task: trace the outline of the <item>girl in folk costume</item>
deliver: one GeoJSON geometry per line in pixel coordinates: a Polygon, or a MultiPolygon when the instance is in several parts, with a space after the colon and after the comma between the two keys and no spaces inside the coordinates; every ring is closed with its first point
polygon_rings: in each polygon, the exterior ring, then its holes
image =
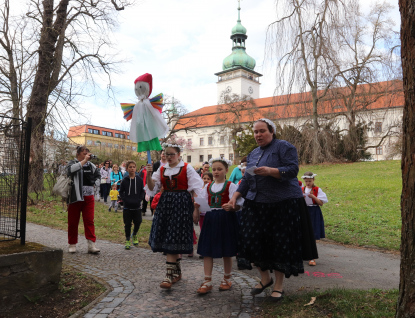
{"type": "MultiPolygon", "coordinates": [[[[204,256],[204,281],[196,292],[200,294],[205,294],[212,290],[212,280],[213,258],[223,258],[224,266],[224,277],[219,287],[219,291],[226,291],[230,289],[232,285],[231,279],[232,265],[232,257],[236,256],[237,252],[238,236],[238,222],[235,213],[243,203],[242,197],[238,200],[235,209],[229,204],[229,200],[237,189],[237,185],[226,179],[226,174],[231,163],[229,160],[219,158],[208,161],[212,168],[213,175],[215,181],[209,184],[201,196],[203,199],[207,200],[211,211],[207,211],[199,239],[198,254],[204,256]]],[[[195,223],[197,223],[199,216],[199,204],[195,204],[195,223]]]]}
{"type": "MultiPolygon", "coordinates": [[[[329,202],[326,195],[320,187],[315,186],[314,181],[314,177],[317,175],[310,172],[305,172],[301,178],[304,179],[306,186],[302,188],[303,193],[311,220],[316,241],[322,239],[320,238],[325,238],[324,219],[320,208],[323,204],[329,202]]],[[[315,266],[316,264],[315,259],[309,261],[309,266],[315,266]]]]}
{"type": "MultiPolygon", "coordinates": [[[[213,180],[213,174],[209,172],[204,172],[203,174],[202,172],[202,177],[204,184],[202,191],[207,191],[207,187],[213,180]]],[[[201,232],[203,224],[203,223],[206,212],[207,211],[200,211],[199,218],[199,226],[201,232]]],[[[205,258],[201,255],[199,255],[199,258],[201,259],[205,258]]]]}
{"type": "Polygon", "coordinates": [[[154,196],[163,185],[164,191],[161,196],[155,212],[150,233],[149,244],[154,252],[163,252],[167,254],[167,273],[160,285],[161,288],[170,289],[172,285],[181,279],[181,270],[179,254],[190,254],[193,250],[193,232],[194,206],[192,200],[192,196],[200,194],[203,186],[203,182],[192,166],[185,163],[180,159],[181,146],[174,144],[163,144],[168,163],[151,174],[153,168],[151,164],[147,164],[147,184],[145,188],[149,196],[154,196]]]}

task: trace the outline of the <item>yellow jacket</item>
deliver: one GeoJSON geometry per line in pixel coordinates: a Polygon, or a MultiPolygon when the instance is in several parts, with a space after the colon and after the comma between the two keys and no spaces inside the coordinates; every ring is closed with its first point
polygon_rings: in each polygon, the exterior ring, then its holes
{"type": "Polygon", "coordinates": [[[111,190],[109,195],[110,195],[111,200],[113,201],[118,199],[118,194],[119,194],[118,190],[111,190]]]}

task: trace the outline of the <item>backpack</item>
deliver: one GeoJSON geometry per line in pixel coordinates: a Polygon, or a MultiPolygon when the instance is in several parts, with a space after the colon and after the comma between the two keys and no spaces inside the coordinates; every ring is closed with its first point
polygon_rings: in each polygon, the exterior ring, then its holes
{"type": "Polygon", "coordinates": [[[56,182],[53,188],[52,193],[54,194],[62,197],[62,199],[68,199],[70,195],[73,182],[71,178],[66,174],[66,170],[64,170],[62,174],[58,177],[56,182]]]}

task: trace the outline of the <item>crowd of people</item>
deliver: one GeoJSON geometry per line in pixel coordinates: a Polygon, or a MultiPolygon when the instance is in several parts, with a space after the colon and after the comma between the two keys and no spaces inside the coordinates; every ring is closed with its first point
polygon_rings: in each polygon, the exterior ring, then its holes
{"type": "Polygon", "coordinates": [[[182,277],[182,255],[192,256],[196,237],[193,224],[201,226],[197,252],[203,260],[204,266],[203,281],[195,293],[206,294],[213,289],[212,274],[213,258],[223,258],[224,275],[218,290],[225,291],[232,288],[232,260],[236,255],[239,268],[252,269],[253,264],[259,271],[262,280],[250,291],[254,296],[272,285],[271,300],[277,302],[284,298],[283,279],[304,273],[303,261],[308,260],[310,266],[315,266],[318,257],[316,240],[324,237],[324,222],[320,206],[328,202],[326,194],[314,184],[315,173],[308,172],[303,175],[305,186],[296,178],[299,172],[297,150],[287,141],[277,139],[275,134],[276,128],[273,122],[264,118],[255,122],[253,128],[255,139],[258,145],[233,171],[228,181],[226,177],[231,162],[223,158],[214,158],[203,164],[202,168],[197,170],[181,159],[182,147],[175,144],[163,144],[160,161],[138,168],[133,160],[116,165],[108,159],[97,167],[89,161],[90,151],[83,146],[77,148],[75,159],[69,162],[66,168],[68,174],[74,181],[68,207],[68,230],[69,252],[76,253],[77,233],[81,211],[84,222],[85,236],[88,241],[88,253],[98,253],[93,221],[94,213],[94,198],[106,202],[110,196],[109,211],[119,209],[118,203],[122,202],[125,237],[125,249],[130,249],[131,244],[138,245],[137,234],[149,201],[153,217],[148,244],[154,252],[162,252],[166,257],[166,273],[159,286],[164,289],[171,289],[182,277]],[[94,194],[94,187],[100,191],[94,194]]]}

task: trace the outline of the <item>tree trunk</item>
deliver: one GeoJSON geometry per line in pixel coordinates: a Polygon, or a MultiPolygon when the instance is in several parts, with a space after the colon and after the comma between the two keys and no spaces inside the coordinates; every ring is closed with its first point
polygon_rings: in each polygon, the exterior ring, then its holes
{"type": "Polygon", "coordinates": [[[319,163],[321,161],[320,159],[321,149],[320,151],[319,134],[318,113],[317,105],[318,106],[317,88],[313,88],[312,91],[313,115],[312,113],[313,131],[313,136],[314,134],[312,149],[312,163],[315,164],[319,163]]]}
{"type": "Polygon", "coordinates": [[[399,294],[396,316],[400,318],[407,317],[415,317],[415,207],[415,3],[411,0],[400,0],[399,2],[401,17],[401,53],[403,72],[403,82],[405,98],[403,117],[403,140],[402,161],[401,165],[402,173],[401,217],[402,215],[401,252],[400,279],[399,294]]]}
{"type": "Polygon", "coordinates": [[[69,0],[61,0],[57,11],[57,15],[55,24],[53,23],[54,11],[54,0],[43,0],[43,21],[40,40],[39,41],[39,59],[38,66],[28,107],[27,116],[32,118],[32,128],[31,149],[32,159],[30,168],[29,185],[29,191],[37,193],[43,189],[43,154],[45,123],[47,112],[48,100],[50,92],[51,76],[54,66],[54,56],[56,43],[62,27],[66,18],[66,12],[69,0]]]}

